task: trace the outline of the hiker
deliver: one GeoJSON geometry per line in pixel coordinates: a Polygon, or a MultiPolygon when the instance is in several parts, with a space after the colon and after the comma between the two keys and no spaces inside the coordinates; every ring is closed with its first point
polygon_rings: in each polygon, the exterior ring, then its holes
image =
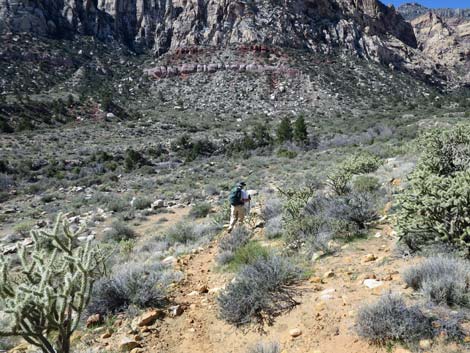
{"type": "Polygon", "coordinates": [[[231,209],[230,224],[228,230],[229,234],[237,222],[242,223],[244,220],[246,210],[245,209],[245,204],[250,202],[250,197],[244,189],[246,185],[244,182],[239,182],[231,191],[229,198],[231,209]]]}

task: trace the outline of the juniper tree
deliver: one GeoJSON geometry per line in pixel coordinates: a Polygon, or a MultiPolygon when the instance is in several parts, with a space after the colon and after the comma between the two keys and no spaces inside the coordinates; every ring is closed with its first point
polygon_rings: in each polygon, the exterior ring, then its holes
{"type": "Polygon", "coordinates": [[[282,144],[283,143],[288,141],[292,141],[293,135],[293,131],[291,122],[289,118],[288,117],[284,117],[281,121],[280,125],[278,126],[277,133],[277,138],[278,142],[282,144]]]}
{"type": "Polygon", "coordinates": [[[11,336],[21,336],[29,343],[38,347],[45,353],[70,353],[70,337],[77,327],[82,313],[89,302],[94,281],[98,274],[103,271],[104,258],[103,253],[88,242],[83,246],[78,245],[77,236],[82,233],[83,228],[74,232],[67,221],[60,214],[51,230],[33,230],[31,234],[33,242],[33,246],[31,251],[23,245],[18,245],[18,252],[21,265],[19,271],[12,267],[10,262],[4,257],[0,259],[0,308],[10,319],[10,326],[0,328],[0,337],[11,336]]]}
{"type": "Polygon", "coordinates": [[[303,115],[300,115],[296,120],[294,124],[293,137],[295,142],[299,144],[303,145],[308,143],[308,136],[307,127],[303,115]]]}

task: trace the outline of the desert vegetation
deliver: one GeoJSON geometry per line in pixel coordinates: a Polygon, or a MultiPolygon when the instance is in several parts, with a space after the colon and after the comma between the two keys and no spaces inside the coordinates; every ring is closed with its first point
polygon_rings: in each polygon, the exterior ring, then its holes
{"type": "MultiPolygon", "coordinates": [[[[291,49],[280,52],[242,50],[243,60],[268,63],[286,60],[300,75],[224,71],[153,80],[142,74],[142,67],[151,67],[159,60],[169,67],[175,59],[188,64],[196,53],[152,56],[84,37],[64,42],[26,36],[16,42],[12,36],[1,37],[6,48],[0,48],[0,269],[0,350],[59,352],[208,352],[223,351],[259,353],[300,352],[370,353],[375,352],[467,352],[470,340],[469,197],[470,129],[468,125],[470,95],[467,89],[445,91],[398,70],[343,54],[334,57],[291,49]],[[229,233],[225,230],[230,218],[228,191],[240,180],[246,181],[252,200],[245,222],[229,233]],[[6,62],[5,56],[28,51],[50,53],[40,66],[32,63],[28,56],[6,62]],[[51,65],[65,59],[66,65],[51,65]]],[[[241,49],[230,47],[214,56],[223,61],[238,61],[241,49]]],[[[198,61],[216,61],[208,52],[197,53],[198,61]]]]}

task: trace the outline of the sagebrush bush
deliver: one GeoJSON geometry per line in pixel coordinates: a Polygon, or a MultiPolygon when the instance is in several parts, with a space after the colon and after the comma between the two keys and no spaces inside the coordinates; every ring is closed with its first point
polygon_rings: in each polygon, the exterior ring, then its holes
{"type": "Polygon", "coordinates": [[[265,232],[265,235],[267,239],[274,239],[282,236],[283,232],[283,226],[282,215],[278,215],[277,217],[271,218],[267,220],[264,228],[265,232]]]}
{"type": "Polygon", "coordinates": [[[368,223],[377,218],[377,195],[374,193],[350,191],[340,196],[336,195],[326,196],[319,193],[318,192],[310,196],[307,200],[301,199],[294,193],[287,202],[288,208],[283,218],[286,242],[290,249],[299,249],[305,246],[308,252],[320,250],[327,252],[330,251],[329,246],[330,239],[339,238],[347,238],[364,233],[368,223]],[[294,198],[298,198],[296,202],[294,198]]]}
{"type": "Polygon", "coordinates": [[[270,251],[264,247],[260,245],[258,241],[251,241],[239,248],[233,253],[233,257],[230,261],[229,266],[232,270],[236,270],[242,266],[252,264],[261,259],[267,259],[270,255],[270,251]]]}
{"type": "Polygon", "coordinates": [[[226,264],[233,260],[236,251],[248,243],[252,235],[246,227],[241,226],[234,228],[232,232],[226,235],[219,241],[218,248],[218,255],[216,259],[217,262],[222,265],[226,264]]]}
{"type": "Polygon", "coordinates": [[[134,199],[133,203],[133,207],[138,210],[142,210],[146,209],[150,207],[152,203],[152,200],[146,197],[138,197],[134,199]]]}
{"type": "Polygon", "coordinates": [[[201,244],[206,242],[212,239],[217,233],[221,229],[220,225],[208,223],[199,223],[195,224],[186,222],[180,222],[174,226],[169,229],[166,233],[166,239],[170,245],[179,244],[187,245],[192,244],[201,244]]]}
{"type": "Polygon", "coordinates": [[[275,342],[263,343],[265,342],[260,342],[255,345],[251,347],[247,350],[247,353],[279,353],[281,352],[281,348],[279,344],[280,343],[275,342]]]}
{"type": "Polygon", "coordinates": [[[277,198],[273,197],[266,200],[262,208],[261,212],[261,216],[266,222],[271,219],[279,216],[282,214],[283,206],[281,200],[277,198]]]}
{"type": "Polygon", "coordinates": [[[330,217],[336,219],[354,223],[360,229],[365,229],[367,223],[377,219],[378,215],[375,195],[369,192],[357,192],[353,191],[343,196],[329,199],[326,214],[330,217]]]}
{"type": "Polygon", "coordinates": [[[357,175],[352,181],[353,186],[353,190],[354,190],[361,193],[363,192],[367,193],[371,193],[375,192],[379,190],[381,186],[378,178],[373,176],[365,175],[357,175]]]}
{"type": "Polygon", "coordinates": [[[438,257],[431,257],[418,264],[407,269],[403,274],[403,278],[407,285],[416,290],[421,291],[426,298],[432,302],[437,304],[458,305],[470,306],[470,266],[466,261],[454,258],[438,257]]]}
{"type": "Polygon", "coordinates": [[[273,255],[266,259],[261,258],[253,264],[246,266],[240,271],[236,277],[219,296],[217,300],[219,307],[220,317],[229,323],[237,326],[253,322],[261,325],[273,323],[276,316],[295,307],[298,303],[294,298],[300,294],[299,291],[295,286],[299,281],[301,277],[301,273],[300,269],[291,264],[287,259],[273,255]]]}
{"type": "Polygon", "coordinates": [[[213,206],[209,203],[205,202],[202,203],[200,203],[193,205],[189,213],[190,216],[194,218],[203,218],[207,216],[211,211],[213,206]]]}
{"type": "Polygon", "coordinates": [[[114,221],[111,226],[111,229],[107,231],[104,235],[104,240],[107,241],[115,241],[117,242],[131,240],[135,238],[137,234],[134,230],[125,223],[122,221],[117,220],[119,221],[114,221]]]}
{"type": "Polygon", "coordinates": [[[130,206],[129,202],[126,199],[116,196],[114,197],[113,197],[107,201],[106,206],[110,211],[117,212],[121,212],[129,208],[130,206]]]}
{"type": "Polygon", "coordinates": [[[128,306],[134,305],[140,308],[155,307],[161,307],[165,305],[167,301],[167,293],[168,285],[176,278],[175,274],[166,268],[160,265],[146,265],[138,263],[127,263],[113,269],[113,274],[109,277],[103,278],[97,282],[93,290],[92,298],[87,310],[91,314],[99,314],[104,315],[121,311],[126,310],[128,306]]]}
{"type": "Polygon", "coordinates": [[[359,310],[356,319],[356,328],[359,335],[373,342],[382,344],[391,341],[400,341],[413,342],[424,338],[428,338],[432,336],[433,328],[431,324],[431,320],[425,316],[421,310],[416,306],[407,306],[402,298],[396,294],[389,293],[381,296],[377,302],[363,306],[359,310]]]}

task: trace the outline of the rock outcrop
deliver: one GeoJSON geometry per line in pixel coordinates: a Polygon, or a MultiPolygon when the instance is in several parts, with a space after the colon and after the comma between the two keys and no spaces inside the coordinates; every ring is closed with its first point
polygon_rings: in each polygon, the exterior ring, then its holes
{"type": "Polygon", "coordinates": [[[286,48],[307,49],[317,52],[328,53],[336,51],[345,51],[386,63],[398,64],[407,59],[407,48],[414,48],[418,45],[411,26],[392,7],[388,7],[376,0],[278,0],[267,2],[253,2],[238,0],[214,0],[198,1],[176,0],[161,1],[153,0],[0,0],[0,31],[26,32],[57,37],[69,37],[76,34],[91,35],[101,39],[118,39],[134,49],[151,48],[158,54],[188,46],[226,46],[234,44],[259,44],[286,48]]]}
{"type": "Polygon", "coordinates": [[[425,56],[429,58],[440,67],[455,71],[463,82],[470,82],[470,21],[447,21],[440,17],[435,12],[429,12],[417,18],[411,22],[414,28],[418,41],[419,48],[425,56]]]}

